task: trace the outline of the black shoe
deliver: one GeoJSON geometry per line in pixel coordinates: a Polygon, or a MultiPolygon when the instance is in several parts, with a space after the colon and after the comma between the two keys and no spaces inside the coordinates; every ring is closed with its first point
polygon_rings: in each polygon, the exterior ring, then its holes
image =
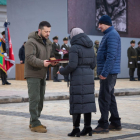
{"type": "Polygon", "coordinates": [[[54,76],[53,81],[54,82],[61,82],[61,80],[58,80],[58,76],[54,76]]]}
{"type": "Polygon", "coordinates": [[[95,134],[108,133],[109,131],[109,129],[105,129],[100,127],[95,127],[97,128],[93,129],[92,133],[93,131],[93,134],[95,134]]]}
{"type": "Polygon", "coordinates": [[[49,80],[49,78],[46,78],[46,80],[49,80]]]}
{"type": "Polygon", "coordinates": [[[7,85],[11,85],[11,82],[10,84],[7,80],[5,84],[7,85]]]}
{"type": "Polygon", "coordinates": [[[140,81],[140,77],[138,77],[138,81],[140,81]]]}
{"type": "Polygon", "coordinates": [[[76,129],[73,129],[71,133],[68,134],[68,136],[72,137],[76,137],[74,136],[79,137],[80,137],[80,129],[78,128],[74,128],[76,129]]]}
{"type": "Polygon", "coordinates": [[[80,134],[82,136],[84,136],[88,134],[90,136],[92,136],[92,128],[90,127],[84,127],[80,134]]]}
{"type": "Polygon", "coordinates": [[[134,80],[136,79],[132,76],[130,76],[130,81],[136,81],[138,80],[134,80]]]}
{"type": "Polygon", "coordinates": [[[112,131],[121,131],[122,127],[120,126],[115,126],[111,124],[109,126],[109,130],[112,131]]]}

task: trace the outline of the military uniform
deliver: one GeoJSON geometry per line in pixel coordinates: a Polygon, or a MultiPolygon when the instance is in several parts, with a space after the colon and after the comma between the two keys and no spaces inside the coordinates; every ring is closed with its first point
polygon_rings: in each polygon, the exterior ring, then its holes
{"type": "MultiPolygon", "coordinates": [[[[1,69],[0,70],[0,74],[1,72],[0,76],[1,74],[2,85],[9,85],[12,84],[7,81],[7,76],[5,72],[1,69]]],[[[6,53],[6,48],[5,39],[3,38],[1,39],[2,43],[2,47],[3,51],[2,49],[3,53],[6,53]]],[[[4,32],[3,30],[2,35],[5,35],[5,31],[4,32]]]]}
{"type": "MultiPolygon", "coordinates": [[[[64,50],[69,51],[70,48],[68,44],[63,44],[61,47],[61,49],[66,49],[64,50]]],[[[69,59],[69,54],[68,53],[63,55],[63,59],[69,59]]],[[[69,76],[68,75],[64,75],[64,81],[69,81],[69,76]]],[[[63,67],[66,67],[68,63],[63,63],[63,67]]],[[[67,41],[68,39],[66,36],[63,40],[63,41],[67,41]]]]}
{"type": "MultiPolygon", "coordinates": [[[[96,45],[93,46],[95,55],[96,62],[97,60],[97,54],[99,46],[99,44],[96,44],[97,43],[99,43],[98,39],[97,41],[96,39],[95,44],[96,45]]],[[[94,77],[95,81],[97,79],[99,79],[97,73],[97,64],[96,67],[94,69],[94,77]]]]}
{"type": "MultiPolygon", "coordinates": [[[[52,47],[52,53],[53,53],[55,58],[57,59],[61,59],[61,54],[59,54],[60,46],[58,43],[53,42],[52,47]]],[[[58,76],[57,71],[58,73],[60,64],[57,64],[57,65],[53,67],[53,81],[56,82],[60,82],[60,80],[58,80],[58,76]]],[[[55,39],[58,40],[58,37],[56,36],[52,39],[55,40],[55,39]]]]}
{"type": "MultiPolygon", "coordinates": [[[[140,82],[140,46],[137,47],[136,49],[137,55],[137,71],[138,79],[140,82]]],[[[140,42],[138,42],[138,46],[139,45],[140,45],[140,42]]]]}
{"type": "MultiPolygon", "coordinates": [[[[137,66],[137,53],[135,49],[133,48],[135,47],[130,46],[132,47],[129,47],[127,51],[128,61],[128,65],[129,71],[130,81],[135,81],[134,77],[134,73],[135,69],[137,66]]],[[[133,40],[129,43],[135,43],[135,41],[133,40]]]]}

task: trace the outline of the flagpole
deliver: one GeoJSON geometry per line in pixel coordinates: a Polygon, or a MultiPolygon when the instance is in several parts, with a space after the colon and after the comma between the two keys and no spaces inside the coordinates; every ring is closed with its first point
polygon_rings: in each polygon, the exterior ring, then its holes
{"type": "Polygon", "coordinates": [[[6,49],[7,57],[9,57],[9,45],[8,32],[7,27],[8,29],[8,25],[10,25],[10,22],[7,22],[7,18],[4,24],[5,30],[5,39],[6,49]]]}

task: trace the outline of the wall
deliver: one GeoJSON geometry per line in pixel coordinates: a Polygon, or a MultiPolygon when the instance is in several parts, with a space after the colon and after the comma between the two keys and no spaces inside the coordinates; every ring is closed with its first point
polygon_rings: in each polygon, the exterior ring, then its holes
{"type": "MultiPolygon", "coordinates": [[[[66,36],[68,36],[67,15],[67,0],[23,0],[7,0],[7,12],[8,20],[11,24],[9,27],[13,46],[15,57],[16,63],[19,63],[18,52],[19,49],[22,45],[24,41],[26,41],[30,32],[37,30],[39,22],[45,20],[49,21],[51,23],[52,27],[50,38],[52,41],[52,37],[56,35],[59,36],[59,42],[61,46],[63,43],[62,39],[66,36]]],[[[130,45],[130,41],[133,39],[137,41],[136,42],[140,41],[140,38],[128,38],[122,37],[121,39],[122,43],[121,68],[121,74],[118,75],[119,78],[125,78],[129,77],[128,73],[127,62],[128,64],[127,57],[127,50],[130,45]]],[[[93,41],[97,40],[101,41],[102,37],[103,36],[99,36],[91,35],[89,36],[93,41]]],[[[15,69],[16,68],[12,69],[9,75],[9,78],[15,78],[15,69]]],[[[62,79],[62,76],[58,77],[62,79]]],[[[136,73],[135,71],[135,75],[136,77],[136,73]]],[[[79,17],[74,17],[77,18],[79,17]]]]}

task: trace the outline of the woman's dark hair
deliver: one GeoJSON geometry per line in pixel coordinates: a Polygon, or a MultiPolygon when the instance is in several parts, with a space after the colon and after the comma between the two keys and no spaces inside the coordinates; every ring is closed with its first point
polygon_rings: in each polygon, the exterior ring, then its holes
{"type": "Polygon", "coordinates": [[[38,29],[43,29],[44,26],[51,27],[50,23],[46,21],[41,21],[43,22],[40,22],[38,29]]]}

